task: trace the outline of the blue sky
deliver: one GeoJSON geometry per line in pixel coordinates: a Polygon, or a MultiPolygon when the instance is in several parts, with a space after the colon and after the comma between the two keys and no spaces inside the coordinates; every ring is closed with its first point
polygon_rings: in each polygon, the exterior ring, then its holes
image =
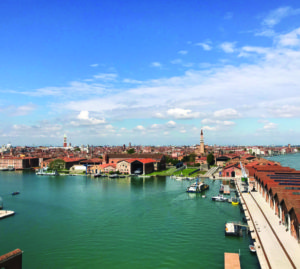
{"type": "Polygon", "coordinates": [[[300,4],[296,1],[121,1],[73,1],[1,0],[0,5],[0,111],[1,125],[0,130],[1,144],[11,143],[15,145],[61,145],[65,133],[68,137],[68,141],[75,145],[121,145],[127,143],[149,145],[189,145],[199,143],[200,129],[204,129],[206,144],[243,145],[299,144],[300,124],[300,4]]]}

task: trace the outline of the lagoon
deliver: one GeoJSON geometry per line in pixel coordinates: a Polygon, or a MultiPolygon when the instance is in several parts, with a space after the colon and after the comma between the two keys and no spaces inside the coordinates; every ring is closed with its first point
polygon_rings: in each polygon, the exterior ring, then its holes
{"type": "Polygon", "coordinates": [[[224,252],[240,253],[242,269],[250,269],[260,268],[256,256],[248,252],[249,239],[247,235],[240,238],[224,237],[224,223],[229,220],[242,220],[243,215],[238,207],[227,203],[217,203],[210,200],[218,193],[220,182],[204,179],[210,186],[205,198],[197,194],[189,194],[184,191],[190,183],[165,177],[111,179],[86,176],[60,176],[56,177],[38,176],[30,172],[0,172],[0,195],[3,199],[5,209],[15,210],[16,215],[0,221],[1,240],[0,255],[20,247],[23,252],[23,268],[132,268],[224,268],[224,252]],[[14,191],[20,191],[20,195],[14,196],[9,195],[14,191]]]}

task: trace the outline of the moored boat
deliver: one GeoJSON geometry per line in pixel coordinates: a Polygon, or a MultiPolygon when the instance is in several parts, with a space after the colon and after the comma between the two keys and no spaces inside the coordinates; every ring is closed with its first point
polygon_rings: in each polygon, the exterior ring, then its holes
{"type": "Polygon", "coordinates": [[[42,169],[40,169],[37,173],[36,171],[36,175],[40,175],[53,176],[59,176],[59,174],[56,170],[53,172],[46,172],[42,169]]]}
{"type": "Polygon", "coordinates": [[[249,249],[251,253],[252,252],[255,253],[256,251],[255,246],[253,245],[249,245],[249,249]]]}
{"type": "Polygon", "coordinates": [[[18,191],[10,193],[13,195],[17,195],[21,193],[18,191]]]}
{"type": "Polygon", "coordinates": [[[8,171],[8,168],[0,168],[0,171],[8,171]]]}
{"type": "Polygon", "coordinates": [[[109,178],[118,178],[120,176],[117,174],[113,174],[109,175],[109,178]]]}
{"type": "Polygon", "coordinates": [[[213,202],[214,201],[223,202],[227,202],[228,200],[228,198],[227,198],[222,195],[219,195],[212,197],[213,202]]]}
{"type": "Polygon", "coordinates": [[[209,189],[209,185],[204,183],[205,182],[200,182],[197,178],[197,181],[189,186],[186,191],[186,192],[191,193],[201,193],[201,192],[209,189]]]}
{"type": "Polygon", "coordinates": [[[239,203],[239,199],[235,197],[234,196],[231,200],[231,204],[234,205],[238,205],[239,203]]]}
{"type": "Polygon", "coordinates": [[[222,183],[220,186],[219,192],[222,193],[224,192],[224,185],[222,183]]]}
{"type": "Polygon", "coordinates": [[[238,223],[234,222],[227,222],[225,225],[225,235],[230,236],[242,236],[242,231],[241,227],[238,223]]]}

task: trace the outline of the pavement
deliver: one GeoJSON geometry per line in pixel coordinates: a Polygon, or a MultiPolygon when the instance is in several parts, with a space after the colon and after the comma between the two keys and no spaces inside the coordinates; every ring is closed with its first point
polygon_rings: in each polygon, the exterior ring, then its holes
{"type": "MultiPolygon", "coordinates": [[[[278,219],[273,210],[269,207],[267,203],[258,192],[253,192],[249,193],[240,193],[241,199],[245,204],[243,206],[248,223],[252,238],[255,239],[255,245],[259,261],[262,269],[267,268],[277,269],[300,268],[300,246],[296,239],[290,235],[290,233],[286,230],[285,226],[280,224],[278,219]],[[260,208],[262,209],[263,213],[261,212],[260,208]]],[[[244,188],[241,185],[241,180],[236,180],[240,190],[244,188]]]]}

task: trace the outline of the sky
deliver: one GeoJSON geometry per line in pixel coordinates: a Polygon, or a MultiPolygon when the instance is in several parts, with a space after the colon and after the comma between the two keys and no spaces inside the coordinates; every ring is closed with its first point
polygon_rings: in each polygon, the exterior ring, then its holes
{"type": "Polygon", "coordinates": [[[72,145],[141,145],[198,145],[202,128],[206,145],[263,145],[300,144],[300,1],[262,1],[176,0],[128,1],[72,0],[0,0],[0,145],[10,143],[14,146],[62,145],[64,133],[72,145]]]}

